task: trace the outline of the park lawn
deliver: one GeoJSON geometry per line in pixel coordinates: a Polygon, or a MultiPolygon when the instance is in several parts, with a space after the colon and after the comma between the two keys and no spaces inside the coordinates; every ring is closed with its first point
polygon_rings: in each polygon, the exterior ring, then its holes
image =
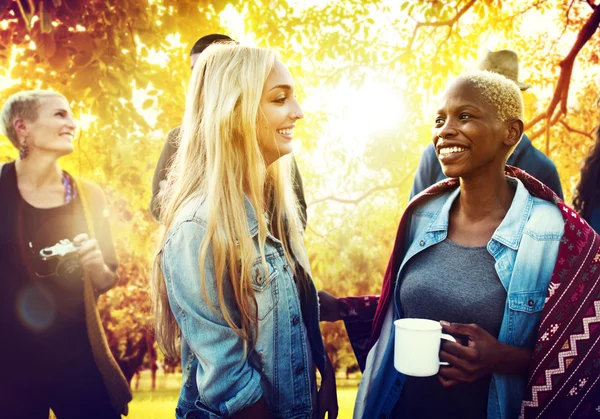
{"type": "MultiPolygon", "coordinates": [[[[166,419],[173,418],[179,392],[179,389],[158,389],[153,392],[145,389],[134,392],[133,400],[129,405],[129,412],[128,419],[166,419]]],[[[353,387],[338,387],[338,403],[340,407],[338,419],[351,419],[352,415],[357,388],[353,387]]]]}

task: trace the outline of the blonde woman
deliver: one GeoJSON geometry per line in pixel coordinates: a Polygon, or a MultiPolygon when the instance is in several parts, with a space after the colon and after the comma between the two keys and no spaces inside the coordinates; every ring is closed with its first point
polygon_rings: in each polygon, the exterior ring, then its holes
{"type": "Polygon", "coordinates": [[[97,185],[76,178],[60,168],[58,158],[72,153],[76,125],[68,102],[61,94],[50,91],[22,91],[11,96],[2,107],[1,118],[4,133],[19,151],[20,157],[15,161],[0,166],[0,285],[0,339],[4,364],[0,380],[0,411],[3,418],[47,419],[51,408],[58,418],[118,418],[127,413],[127,404],[131,397],[128,385],[108,348],[96,306],[96,295],[115,286],[117,262],[107,219],[104,215],[105,195],[97,185]]]}
{"type": "Polygon", "coordinates": [[[176,155],[162,212],[164,225],[152,281],[158,343],[168,357],[182,356],[183,381],[176,413],[176,418],[323,418],[328,411],[330,419],[338,416],[334,373],[325,351],[319,328],[318,300],[301,237],[297,203],[290,179],[290,157],[295,123],[304,116],[294,96],[294,82],[288,70],[270,50],[234,45],[211,45],[200,57],[193,70],[182,128],[180,147],[176,155]],[[322,384],[317,396],[315,366],[321,372],[322,384]]]}

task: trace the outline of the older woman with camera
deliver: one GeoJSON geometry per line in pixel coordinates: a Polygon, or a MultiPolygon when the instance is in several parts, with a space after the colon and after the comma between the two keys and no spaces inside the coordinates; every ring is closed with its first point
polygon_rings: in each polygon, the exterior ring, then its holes
{"type": "Polygon", "coordinates": [[[1,120],[5,135],[19,151],[19,158],[0,167],[0,262],[2,291],[0,295],[0,338],[4,363],[0,381],[0,410],[3,418],[48,418],[50,408],[58,418],[118,418],[127,411],[127,404],[131,397],[128,385],[109,350],[96,306],[97,295],[113,287],[117,281],[117,260],[106,215],[104,194],[97,185],[78,179],[60,168],[58,158],[72,153],[76,125],[68,101],[59,93],[48,91],[22,91],[11,96],[2,107],[1,120]]]}
{"type": "Polygon", "coordinates": [[[472,72],[459,77],[449,84],[434,118],[433,144],[445,175],[451,178],[435,185],[413,198],[401,220],[375,314],[371,308],[376,297],[336,299],[325,293],[320,293],[322,319],[331,320],[344,319],[351,337],[364,338],[362,344],[353,343],[363,372],[355,409],[354,418],[448,418],[587,417],[595,414],[600,394],[600,328],[591,327],[600,321],[600,240],[593,230],[546,186],[519,169],[504,165],[523,135],[523,102],[516,84],[502,76],[486,72],[472,72]],[[447,362],[436,373],[414,374],[394,355],[423,350],[415,341],[402,341],[404,321],[410,318],[425,319],[414,324],[432,324],[454,336],[457,342],[444,341],[434,363],[447,362]]]}

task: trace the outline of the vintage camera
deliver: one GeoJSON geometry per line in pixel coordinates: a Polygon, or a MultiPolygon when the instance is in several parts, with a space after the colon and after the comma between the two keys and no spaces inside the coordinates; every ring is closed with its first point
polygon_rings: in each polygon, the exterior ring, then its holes
{"type": "Polygon", "coordinates": [[[39,277],[55,276],[59,278],[70,278],[81,277],[83,273],[77,252],[79,248],[70,239],[63,239],[54,245],[40,250],[38,254],[40,265],[46,265],[46,269],[41,269],[45,273],[39,274],[36,269],[36,275],[39,277]]]}

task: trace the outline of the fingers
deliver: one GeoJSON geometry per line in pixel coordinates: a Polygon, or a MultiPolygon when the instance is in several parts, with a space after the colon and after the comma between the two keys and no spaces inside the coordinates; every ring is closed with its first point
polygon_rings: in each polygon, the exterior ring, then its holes
{"type": "Polygon", "coordinates": [[[79,258],[79,263],[84,267],[97,265],[99,266],[104,264],[103,256],[100,250],[96,249],[87,253],[79,258]]]}
{"type": "Polygon", "coordinates": [[[76,246],[80,246],[80,245],[88,240],[89,240],[89,238],[88,234],[84,233],[80,234],[79,234],[73,238],[73,242],[76,246]]]}
{"type": "Polygon", "coordinates": [[[77,239],[79,243],[83,243],[78,250],[79,259],[79,263],[84,267],[99,267],[104,265],[104,261],[102,252],[99,248],[98,243],[95,239],[91,239],[87,240],[87,235],[82,234],[77,236],[74,240],[77,239]]]}
{"type": "Polygon", "coordinates": [[[438,374],[438,376],[443,378],[442,384],[446,384],[448,386],[452,386],[458,383],[470,383],[475,381],[479,376],[473,375],[465,371],[452,365],[450,366],[440,367],[438,374]]]}
{"type": "MultiPolygon", "coordinates": [[[[444,361],[449,363],[451,367],[458,368],[469,373],[473,373],[473,365],[470,361],[443,350],[441,351],[439,356],[441,361],[444,361]]],[[[444,368],[440,368],[440,372],[441,370],[444,368]]]]}
{"type": "Polygon", "coordinates": [[[473,347],[467,346],[461,345],[463,344],[448,341],[444,341],[441,345],[441,353],[445,352],[459,358],[470,361],[475,361],[477,358],[477,350],[473,347]]]}
{"type": "MultiPolygon", "coordinates": [[[[86,255],[87,254],[97,250],[99,251],[98,242],[94,239],[90,239],[80,240],[76,243],[74,238],[74,244],[81,246],[78,250],[78,254],[80,255],[80,258],[86,255]]],[[[84,235],[80,235],[75,238],[82,236],[84,235]]],[[[86,234],[85,237],[87,237],[87,235],[86,234]]]]}
{"type": "Polygon", "coordinates": [[[452,323],[441,320],[440,323],[444,329],[446,331],[451,334],[455,334],[464,335],[469,337],[473,337],[479,334],[481,329],[478,325],[474,324],[470,324],[452,323]]]}
{"type": "Polygon", "coordinates": [[[441,374],[442,369],[440,369],[440,374],[438,374],[438,380],[442,385],[443,387],[448,388],[456,385],[460,383],[460,381],[449,378],[446,377],[441,374]]]}

